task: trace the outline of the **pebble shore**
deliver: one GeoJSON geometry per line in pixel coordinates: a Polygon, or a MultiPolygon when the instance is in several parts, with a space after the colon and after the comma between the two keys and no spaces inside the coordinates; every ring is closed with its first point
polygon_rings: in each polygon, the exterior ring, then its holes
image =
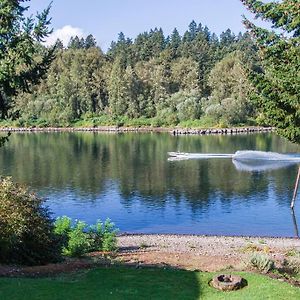
{"type": "Polygon", "coordinates": [[[217,128],[205,129],[192,129],[174,128],[152,127],[128,127],[106,126],[100,126],[98,127],[48,127],[44,128],[34,127],[1,127],[0,132],[65,132],[96,132],[117,133],[138,132],[142,133],[153,132],[161,133],[166,132],[171,134],[175,136],[180,135],[212,135],[219,134],[224,135],[243,134],[256,133],[271,132],[275,129],[271,127],[247,127],[227,128],[223,128],[215,129],[217,128]]]}
{"type": "Polygon", "coordinates": [[[248,253],[247,249],[256,249],[259,251],[266,252],[266,248],[275,257],[280,256],[289,251],[300,251],[300,239],[296,238],[288,238],[242,237],[212,236],[182,235],[158,235],[154,234],[134,235],[123,235],[118,237],[118,246],[125,251],[135,251],[139,249],[145,249],[148,251],[161,251],[171,253],[193,253],[199,255],[233,257],[240,258],[246,256],[248,253]]]}

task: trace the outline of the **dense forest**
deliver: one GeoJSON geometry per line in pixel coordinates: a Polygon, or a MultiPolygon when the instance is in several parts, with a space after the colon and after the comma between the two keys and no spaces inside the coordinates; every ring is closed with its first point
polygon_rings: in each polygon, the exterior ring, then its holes
{"type": "Polygon", "coordinates": [[[72,37],[67,47],[64,47],[61,41],[57,40],[55,57],[51,64],[46,76],[39,84],[31,86],[30,93],[21,93],[11,102],[12,108],[7,110],[7,117],[19,126],[31,125],[40,126],[66,126],[73,124],[90,126],[105,125],[144,125],[161,126],[165,125],[208,126],[216,125],[223,126],[254,123],[260,118],[250,97],[253,89],[248,79],[249,72],[261,69],[255,44],[248,33],[235,35],[229,28],[219,36],[210,31],[207,27],[192,21],[182,37],[175,27],[170,36],[165,36],[162,29],[155,29],[140,34],[133,40],[120,33],[116,42],[112,42],[106,54],[99,48],[94,37],[90,35],[85,38],[72,37]]]}

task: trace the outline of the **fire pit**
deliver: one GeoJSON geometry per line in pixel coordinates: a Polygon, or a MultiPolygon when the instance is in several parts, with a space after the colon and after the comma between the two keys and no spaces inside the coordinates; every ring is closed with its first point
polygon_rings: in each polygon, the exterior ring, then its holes
{"type": "Polygon", "coordinates": [[[241,277],[236,275],[231,275],[221,274],[223,275],[218,275],[213,278],[210,283],[213,287],[222,291],[231,291],[240,289],[247,285],[247,281],[241,277]]]}

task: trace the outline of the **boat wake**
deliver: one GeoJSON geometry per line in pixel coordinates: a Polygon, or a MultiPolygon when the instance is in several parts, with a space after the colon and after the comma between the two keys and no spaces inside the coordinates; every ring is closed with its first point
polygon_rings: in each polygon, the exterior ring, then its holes
{"type": "Polygon", "coordinates": [[[257,171],[262,171],[279,169],[285,167],[295,164],[300,163],[300,154],[282,154],[273,152],[255,151],[246,150],[244,151],[238,151],[233,154],[223,154],[201,153],[193,153],[171,152],[167,153],[170,157],[167,159],[170,161],[186,160],[195,159],[221,159],[228,158],[232,159],[233,163],[237,170],[250,172],[257,171]]]}

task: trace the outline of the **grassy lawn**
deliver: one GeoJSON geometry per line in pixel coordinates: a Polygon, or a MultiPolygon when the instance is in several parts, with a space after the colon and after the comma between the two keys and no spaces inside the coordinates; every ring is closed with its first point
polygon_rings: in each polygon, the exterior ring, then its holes
{"type": "Polygon", "coordinates": [[[122,267],[120,268],[105,268],[88,271],[52,278],[25,279],[15,278],[0,278],[0,300],[6,300],[23,299],[21,300],[49,299],[53,300],[58,299],[70,300],[83,299],[127,299],[178,299],[182,300],[187,299],[207,299],[211,300],[218,299],[270,299],[274,300],[279,299],[300,299],[300,289],[261,275],[246,273],[240,273],[248,282],[248,286],[239,291],[223,293],[215,290],[207,284],[214,274],[212,273],[193,272],[181,270],[145,269],[134,269],[122,267]]]}

